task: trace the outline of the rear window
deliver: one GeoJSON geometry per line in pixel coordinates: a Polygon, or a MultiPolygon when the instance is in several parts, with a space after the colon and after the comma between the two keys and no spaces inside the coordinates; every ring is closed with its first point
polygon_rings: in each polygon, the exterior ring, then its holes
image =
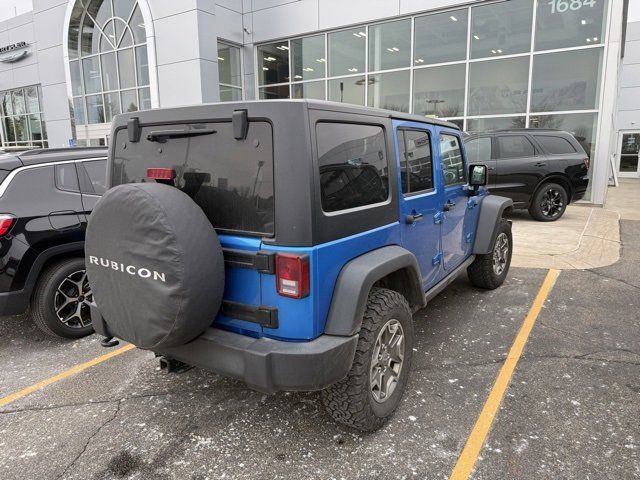
{"type": "Polygon", "coordinates": [[[246,140],[235,140],[231,122],[151,126],[142,128],[141,140],[136,143],[125,142],[128,135],[127,129],[118,131],[118,138],[114,143],[114,155],[112,184],[154,181],[146,178],[147,167],[172,167],[176,172],[175,186],[186,193],[200,206],[215,228],[223,231],[265,235],[274,235],[274,197],[272,127],[268,122],[253,121],[250,124],[246,140]],[[178,138],[163,138],[155,142],[146,139],[151,133],[191,130],[214,131],[208,134],[178,138]]]}
{"type": "Polygon", "coordinates": [[[383,202],[388,199],[388,171],[384,132],[382,127],[373,125],[319,122],[316,127],[317,144],[322,207],[325,212],[334,212],[383,202]]]}
{"type": "Polygon", "coordinates": [[[576,153],[576,150],[570,142],[566,139],[561,137],[555,136],[539,135],[535,135],[535,137],[538,141],[548,153],[553,154],[569,154],[576,153]]]}

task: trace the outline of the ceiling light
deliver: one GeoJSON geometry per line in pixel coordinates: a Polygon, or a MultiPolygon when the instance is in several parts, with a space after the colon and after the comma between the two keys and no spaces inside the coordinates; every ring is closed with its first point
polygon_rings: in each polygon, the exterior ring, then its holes
{"type": "Polygon", "coordinates": [[[498,52],[494,49],[490,51],[492,52],[491,53],[495,54],[498,52]]]}
{"type": "Polygon", "coordinates": [[[326,62],[326,59],[324,58],[317,58],[316,61],[320,63],[322,63],[326,62]]]}
{"type": "Polygon", "coordinates": [[[283,45],[276,47],[276,48],[282,51],[290,50],[289,49],[289,47],[285,45],[283,45]]]}
{"type": "Polygon", "coordinates": [[[263,71],[265,71],[269,70],[268,67],[262,67],[263,71]]]}
{"type": "Polygon", "coordinates": [[[356,32],[352,33],[352,35],[358,38],[362,37],[361,36],[360,33],[354,33],[356,32]]]}
{"type": "Polygon", "coordinates": [[[586,40],[589,44],[591,41],[591,39],[590,38],[586,38],[586,40]]]}
{"type": "Polygon", "coordinates": [[[314,69],[310,67],[307,67],[303,68],[303,71],[307,72],[311,72],[315,70],[314,69]]]}
{"type": "Polygon", "coordinates": [[[362,37],[366,37],[366,33],[361,31],[359,33],[362,37]]]}
{"type": "Polygon", "coordinates": [[[498,53],[502,53],[502,50],[500,49],[497,50],[498,53]]]}
{"type": "Polygon", "coordinates": [[[593,39],[594,41],[598,41],[598,37],[594,37],[593,39]]]}
{"type": "Polygon", "coordinates": [[[452,15],[451,14],[450,19],[455,22],[457,22],[458,21],[456,17],[452,15]]]}
{"type": "Polygon", "coordinates": [[[220,61],[224,61],[226,59],[223,57],[218,56],[218,60],[220,61]]]}
{"type": "Polygon", "coordinates": [[[588,22],[584,19],[582,19],[581,22],[582,25],[586,25],[587,23],[588,22]]]}
{"type": "Polygon", "coordinates": [[[350,68],[347,70],[350,72],[358,72],[358,69],[354,67],[350,68]]]}
{"type": "Polygon", "coordinates": [[[294,79],[301,79],[304,78],[300,75],[296,75],[295,74],[294,79]]]}
{"type": "Polygon", "coordinates": [[[265,57],[264,60],[267,61],[274,61],[277,59],[274,57],[268,56],[270,57],[265,57]]]}
{"type": "Polygon", "coordinates": [[[416,59],[415,58],[415,63],[424,63],[424,59],[420,58],[416,59]]]}
{"type": "Polygon", "coordinates": [[[480,40],[480,37],[478,35],[474,35],[474,39],[479,40],[480,40]]]}

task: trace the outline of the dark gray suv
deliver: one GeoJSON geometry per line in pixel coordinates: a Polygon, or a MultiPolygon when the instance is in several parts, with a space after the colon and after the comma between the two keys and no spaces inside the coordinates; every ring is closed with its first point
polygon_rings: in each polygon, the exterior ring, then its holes
{"type": "Polygon", "coordinates": [[[471,134],[464,139],[470,163],[484,164],[488,166],[489,174],[488,187],[492,193],[511,198],[516,209],[527,209],[533,218],[540,221],[556,221],[563,215],[568,204],[583,198],[588,186],[588,176],[589,158],[583,147],[571,133],[557,130],[543,129],[516,129],[493,131],[471,134]]]}

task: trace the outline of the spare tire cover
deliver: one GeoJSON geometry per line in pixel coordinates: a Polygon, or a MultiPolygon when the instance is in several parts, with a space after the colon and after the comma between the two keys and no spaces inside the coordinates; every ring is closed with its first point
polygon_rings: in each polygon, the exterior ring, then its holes
{"type": "Polygon", "coordinates": [[[221,246],[214,229],[202,210],[186,194],[171,186],[154,183],[135,183],[117,186],[107,192],[93,210],[86,233],[85,260],[94,298],[110,333],[143,348],[155,350],[184,344],[201,334],[213,321],[220,307],[224,288],[224,260],[221,246]]]}

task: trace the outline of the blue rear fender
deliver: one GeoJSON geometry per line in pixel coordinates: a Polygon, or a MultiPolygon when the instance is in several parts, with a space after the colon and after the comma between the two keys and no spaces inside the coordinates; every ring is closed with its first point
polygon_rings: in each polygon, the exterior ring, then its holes
{"type": "Polygon", "coordinates": [[[302,299],[294,299],[281,296],[277,293],[275,275],[261,275],[261,294],[262,304],[278,308],[279,327],[275,329],[263,328],[263,335],[270,338],[288,341],[307,341],[315,338],[324,333],[327,319],[337,279],[344,265],[351,260],[370,251],[386,246],[400,244],[399,226],[398,221],[366,232],[311,247],[282,247],[263,244],[262,250],[308,255],[310,263],[310,295],[302,299]]]}

